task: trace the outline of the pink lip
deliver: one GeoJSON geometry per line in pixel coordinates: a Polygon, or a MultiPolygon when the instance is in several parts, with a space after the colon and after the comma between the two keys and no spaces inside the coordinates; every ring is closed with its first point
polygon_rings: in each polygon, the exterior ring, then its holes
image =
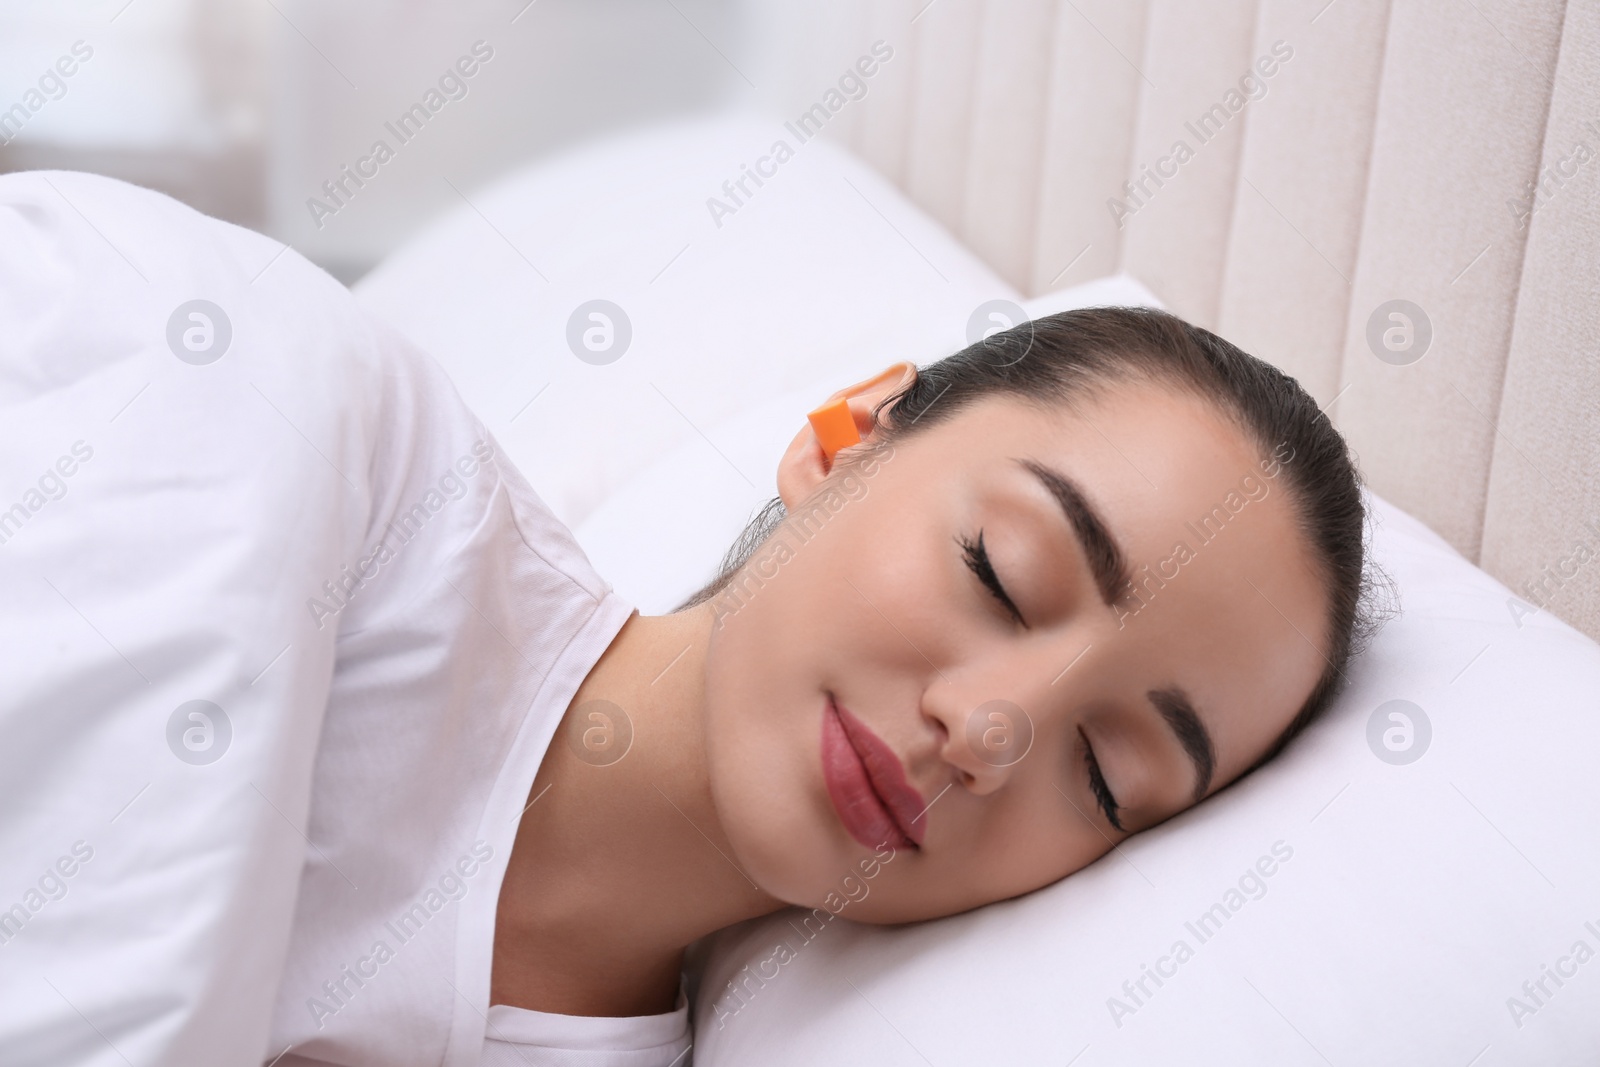
{"type": "Polygon", "coordinates": [[[920,793],[908,783],[902,764],[892,748],[852,714],[834,701],[830,693],[822,724],[822,761],[825,781],[831,800],[847,832],[859,843],[874,849],[885,843],[898,847],[921,847],[927,826],[922,817],[927,807],[920,793]]]}

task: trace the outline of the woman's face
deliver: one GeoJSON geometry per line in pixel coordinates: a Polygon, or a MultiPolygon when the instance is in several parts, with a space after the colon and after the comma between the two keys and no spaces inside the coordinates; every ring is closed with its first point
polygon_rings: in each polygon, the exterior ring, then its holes
{"type": "MultiPolygon", "coordinates": [[[[707,665],[707,745],[712,796],[739,863],[762,889],[783,900],[870,922],[905,922],[949,914],[1039,888],[1087,865],[1129,834],[1158,823],[1228,783],[1264,752],[1300,709],[1326,665],[1326,599],[1283,486],[1288,447],[1264,459],[1204,403],[1160,385],[1117,384],[1073,413],[991,396],[905,439],[871,466],[852,469],[847,450],[829,471],[809,427],[799,433],[780,467],[779,490],[792,515],[719,597],[707,665]]],[[[860,420],[899,378],[894,369],[846,391],[860,420]]]]}

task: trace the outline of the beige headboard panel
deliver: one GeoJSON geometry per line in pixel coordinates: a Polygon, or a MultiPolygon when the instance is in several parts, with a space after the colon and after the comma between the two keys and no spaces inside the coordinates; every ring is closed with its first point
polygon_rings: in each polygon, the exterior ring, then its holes
{"type": "Polygon", "coordinates": [[[1600,638],[1600,4],[1550,0],[831,0],[781,17],[789,57],[777,95],[810,100],[880,37],[896,50],[863,99],[848,104],[827,129],[891,178],[1020,289],[1034,295],[1123,269],[1138,277],[1179,312],[1291,372],[1324,404],[1353,443],[1372,488],[1419,517],[1523,597],[1600,638]]]}

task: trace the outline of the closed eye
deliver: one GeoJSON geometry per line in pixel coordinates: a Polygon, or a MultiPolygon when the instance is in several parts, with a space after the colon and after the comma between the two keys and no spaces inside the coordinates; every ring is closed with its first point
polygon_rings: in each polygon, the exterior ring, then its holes
{"type": "Polygon", "coordinates": [[[1019,624],[1028,626],[1019,610],[1002,585],[992,565],[983,541],[983,533],[981,527],[975,541],[959,535],[956,539],[963,549],[966,564],[985,586],[1019,624]]]}
{"type": "Polygon", "coordinates": [[[1083,756],[1086,763],[1090,788],[1097,802],[1110,824],[1120,832],[1124,829],[1117,814],[1120,808],[1106,782],[1092,747],[1081,733],[1083,756]]]}

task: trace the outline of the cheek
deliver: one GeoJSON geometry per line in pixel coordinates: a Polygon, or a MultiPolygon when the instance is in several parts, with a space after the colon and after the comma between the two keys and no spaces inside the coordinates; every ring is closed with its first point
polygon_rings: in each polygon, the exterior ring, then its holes
{"type": "Polygon", "coordinates": [[[952,822],[949,844],[937,854],[902,853],[883,866],[865,899],[846,908],[842,917],[875,924],[905,923],[943,917],[1040,889],[1087,866],[1111,850],[1109,841],[1075,812],[1039,768],[1029,779],[1011,781],[1003,792],[979,798],[954,789],[939,802],[942,817],[952,822]]]}
{"type": "MultiPolygon", "coordinates": [[[[875,721],[892,743],[913,744],[914,717],[923,693],[940,679],[930,661],[952,665],[973,648],[969,582],[953,539],[957,523],[882,476],[870,492],[805,530],[781,527],[713,604],[716,620],[706,664],[706,747],[712,797],[738,863],[764,891],[793,903],[818,907],[867,852],[845,833],[830,802],[821,770],[820,739],[825,696],[830,689],[875,721]]],[[[1004,835],[1011,846],[983,852],[990,875],[970,864],[982,833],[963,837],[934,868],[913,853],[885,868],[866,898],[848,907],[867,921],[896,922],[959,910],[1041,885],[1040,851],[1019,819],[1020,831],[1004,835]]]]}
{"type": "Polygon", "coordinates": [[[866,853],[843,829],[828,797],[821,766],[821,723],[828,690],[875,708],[912,708],[929,667],[908,640],[932,651],[929,601],[949,594],[935,583],[923,538],[910,542],[897,514],[909,513],[909,504],[893,501],[882,474],[872,490],[830,512],[812,511],[806,524],[796,515],[770,537],[712,605],[715,621],[706,662],[706,747],[711,794],[737,862],[764,891],[793,903],[817,907],[866,853]]]}
{"type": "Polygon", "coordinates": [[[766,892],[791,903],[817,907],[830,887],[829,874],[855,862],[837,832],[821,775],[820,735],[825,686],[816,667],[827,613],[825,604],[803,575],[801,552],[774,567],[754,569],[730,596],[717,602],[718,614],[706,660],[705,694],[706,750],[711,795],[737,864],[766,892]]]}

